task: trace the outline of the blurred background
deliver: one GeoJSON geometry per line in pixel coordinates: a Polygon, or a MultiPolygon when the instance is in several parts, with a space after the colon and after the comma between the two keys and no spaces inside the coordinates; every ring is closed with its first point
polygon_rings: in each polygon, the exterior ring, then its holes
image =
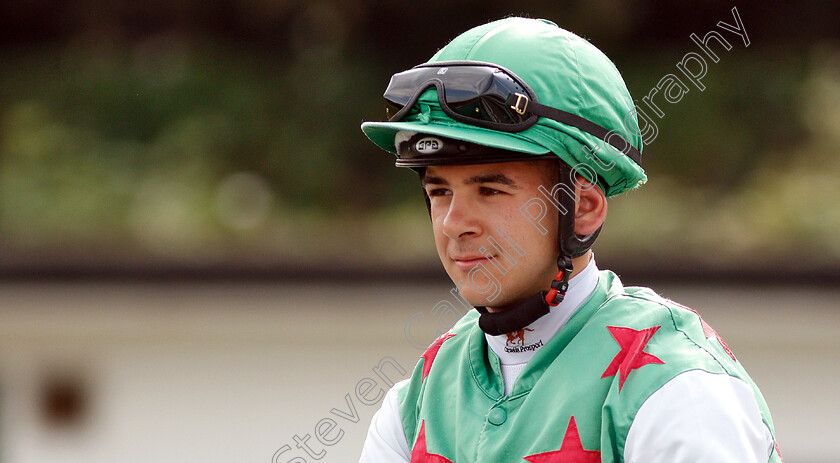
{"type": "Polygon", "coordinates": [[[442,44],[468,28],[509,14],[548,18],[590,40],[613,59],[638,102],[667,74],[681,75],[676,66],[688,52],[702,53],[689,36],[717,30],[733,45],[729,51],[711,42],[721,61],[708,60],[703,92],[693,85],[677,104],[660,101],[659,136],[643,151],[648,185],[611,203],[610,216],[596,247],[600,267],[616,270],[626,283],[648,285],[700,311],[726,340],[762,388],[774,414],[786,460],[816,463],[840,461],[832,441],[837,432],[840,342],[833,331],[840,321],[840,4],[832,1],[668,2],[641,0],[478,2],[231,0],[76,1],[6,0],[0,4],[0,462],[97,461],[354,461],[377,401],[365,404],[357,386],[368,378],[384,389],[410,367],[440,329],[430,310],[441,300],[454,300],[435,253],[426,211],[413,172],[393,168],[393,157],[374,148],[359,131],[360,122],[384,117],[381,95],[390,75],[427,60],[442,44]],[[732,25],[735,6],[751,44],[717,26],[719,20],[732,25]],[[315,428],[328,418],[339,426],[321,441],[315,428]]]}

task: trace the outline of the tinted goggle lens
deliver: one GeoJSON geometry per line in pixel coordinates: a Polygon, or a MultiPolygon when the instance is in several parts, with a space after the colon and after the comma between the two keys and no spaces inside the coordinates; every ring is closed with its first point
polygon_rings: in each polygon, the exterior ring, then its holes
{"type": "Polygon", "coordinates": [[[641,166],[641,152],[615,132],[577,114],[539,103],[534,93],[523,81],[510,71],[486,63],[462,61],[454,61],[422,65],[394,75],[384,95],[388,121],[399,121],[410,113],[422,94],[430,87],[436,87],[441,108],[451,118],[464,123],[506,132],[521,132],[534,125],[542,117],[576,128],[600,139],[625,154],[637,164],[641,166]]]}
{"type": "Polygon", "coordinates": [[[520,124],[530,117],[516,111],[511,105],[513,95],[526,95],[533,100],[533,95],[528,89],[502,70],[488,66],[454,66],[418,67],[393,75],[385,93],[386,111],[389,120],[400,119],[406,115],[406,106],[412,106],[426,89],[433,86],[437,88],[441,106],[447,112],[473,120],[504,124],[520,124]]]}

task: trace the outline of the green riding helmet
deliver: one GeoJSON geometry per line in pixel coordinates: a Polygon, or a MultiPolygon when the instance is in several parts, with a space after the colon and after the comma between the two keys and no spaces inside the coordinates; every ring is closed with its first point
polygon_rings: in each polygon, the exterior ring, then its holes
{"type": "MultiPolygon", "coordinates": [[[[395,136],[400,131],[430,134],[530,155],[542,155],[552,153],[602,189],[608,197],[634,188],[647,181],[639,159],[643,144],[633,101],[619,72],[609,58],[587,41],[549,21],[513,17],[492,22],[472,29],[458,36],[415,71],[429,69],[426,76],[404,77],[403,82],[412,79],[419,85],[438,76],[442,86],[431,80],[411,98],[412,105],[409,111],[386,122],[364,122],[362,131],[379,147],[397,155],[395,136]],[[502,68],[533,92],[531,103],[548,107],[549,112],[527,124],[511,121],[497,125],[475,123],[480,121],[458,116],[466,111],[458,108],[460,95],[457,81],[446,81],[449,76],[456,80],[459,70],[482,62],[502,68]],[[567,117],[561,121],[553,120],[551,108],[567,117]],[[438,96],[442,90],[450,95],[438,96]],[[452,62],[451,66],[436,64],[452,62]],[[633,148],[622,146],[625,141],[633,148]]],[[[528,102],[528,92],[514,92],[505,102],[491,101],[499,92],[498,80],[478,75],[481,87],[468,89],[479,98],[473,102],[486,119],[505,119],[494,106],[506,105],[513,115],[528,102]]],[[[390,88],[412,84],[396,81],[406,71],[393,77],[390,88]]]]}

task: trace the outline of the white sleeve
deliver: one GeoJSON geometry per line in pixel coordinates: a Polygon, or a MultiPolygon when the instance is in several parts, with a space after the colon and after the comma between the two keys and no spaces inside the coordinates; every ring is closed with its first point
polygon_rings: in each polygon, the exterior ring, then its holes
{"type": "Polygon", "coordinates": [[[774,445],[774,439],[763,421],[751,387],[743,381],[724,374],[714,374],[699,370],[692,370],[677,376],[648,398],[639,410],[630,428],[625,445],[624,458],[625,463],[767,463],[774,445]]]}
{"type": "Polygon", "coordinates": [[[360,463],[408,463],[410,459],[410,452],[403,427],[399,408],[398,391],[407,384],[408,380],[404,380],[397,383],[389,390],[384,399],[381,407],[373,416],[361,454],[360,463]]]}

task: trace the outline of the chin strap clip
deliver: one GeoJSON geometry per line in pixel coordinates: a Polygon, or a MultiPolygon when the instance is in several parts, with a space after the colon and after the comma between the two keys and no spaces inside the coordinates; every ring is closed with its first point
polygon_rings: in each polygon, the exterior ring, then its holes
{"type": "Polygon", "coordinates": [[[551,284],[551,289],[546,293],[545,298],[546,303],[551,306],[555,306],[562,302],[568,289],[568,281],[573,269],[571,258],[567,256],[559,256],[557,263],[559,271],[558,272],[551,284]]]}

